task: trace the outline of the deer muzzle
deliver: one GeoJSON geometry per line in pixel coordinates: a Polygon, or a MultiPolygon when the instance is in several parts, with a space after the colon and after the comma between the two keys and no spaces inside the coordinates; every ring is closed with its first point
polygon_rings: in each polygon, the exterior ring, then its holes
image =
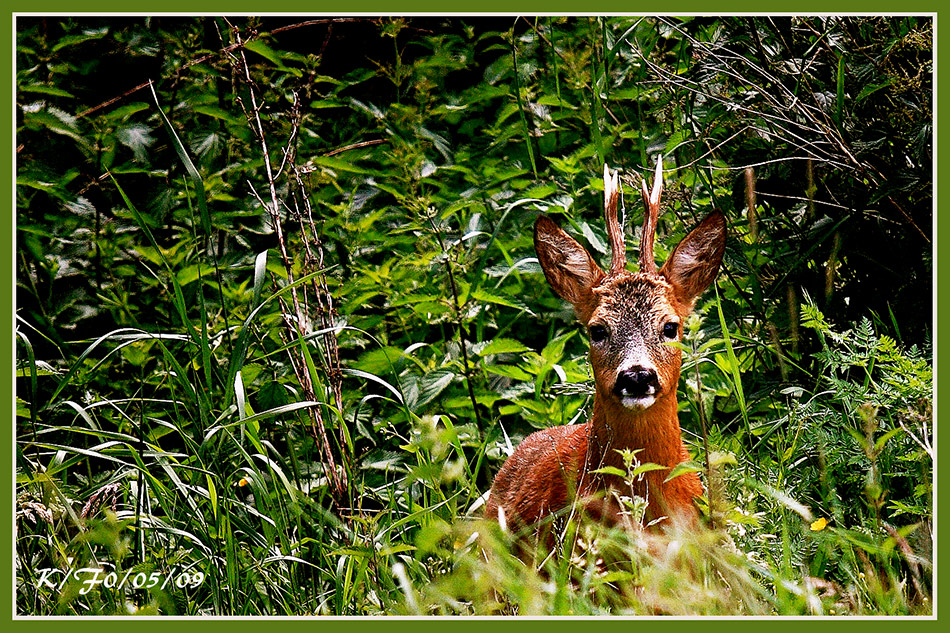
{"type": "Polygon", "coordinates": [[[659,378],[654,368],[636,366],[620,372],[617,377],[612,391],[620,400],[624,407],[639,410],[646,409],[654,403],[660,390],[659,378]]]}

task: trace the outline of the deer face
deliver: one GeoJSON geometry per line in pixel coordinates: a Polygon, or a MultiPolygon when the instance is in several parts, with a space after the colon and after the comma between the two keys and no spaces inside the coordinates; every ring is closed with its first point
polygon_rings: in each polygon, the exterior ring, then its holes
{"type": "Polygon", "coordinates": [[[587,324],[590,341],[590,357],[600,398],[617,400],[623,407],[636,411],[644,410],[676,388],[679,378],[681,364],[680,351],[668,343],[679,341],[681,337],[683,316],[678,313],[673,296],[673,287],[663,278],[657,275],[625,273],[614,279],[607,279],[591,291],[595,298],[595,307],[587,324]]]}

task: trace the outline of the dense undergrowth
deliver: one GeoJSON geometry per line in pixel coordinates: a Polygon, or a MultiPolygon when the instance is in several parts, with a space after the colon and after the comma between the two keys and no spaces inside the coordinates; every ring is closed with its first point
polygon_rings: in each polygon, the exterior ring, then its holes
{"type": "Polygon", "coordinates": [[[931,614],[932,587],[932,19],[830,16],[817,18],[238,18],[17,18],[16,609],[21,614],[931,614]],[[592,400],[585,336],[542,278],[530,240],[536,214],[548,212],[596,253],[607,253],[599,177],[605,162],[622,173],[628,243],[637,244],[639,173],[662,154],[667,188],[657,242],[658,260],[714,205],[728,214],[729,239],[722,273],[686,327],[680,420],[708,493],[702,504],[708,531],[650,537],[569,522],[556,549],[512,557],[512,536],[478,518],[490,480],[514,445],[534,429],[586,420],[592,400]]]}

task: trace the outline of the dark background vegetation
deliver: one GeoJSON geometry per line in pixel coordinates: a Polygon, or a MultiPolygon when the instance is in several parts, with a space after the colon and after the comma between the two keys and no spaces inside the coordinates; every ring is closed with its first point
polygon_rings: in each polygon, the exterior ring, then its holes
{"type": "MultiPolygon", "coordinates": [[[[666,187],[657,244],[659,260],[713,206],[729,218],[729,243],[717,288],[700,301],[686,341],[680,422],[710,491],[703,505],[710,527],[739,551],[754,597],[720,603],[698,595],[655,598],[654,607],[773,613],[928,613],[931,565],[933,20],[927,17],[479,18],[156,17],[17,18],[17,609],[22,613],[390,613],[613,613],[646,608],[607,581],[588,594],[560,567],[566,597],[528,599],[510,588],[522,572],[486,584],[469,539],[481,498],[509,448],[535,428],[585,420],[591,403],[585,335],[546,285],[534,257],[530,231],[538,212],[549,213],[598,255],[606,254],[600,175],[605,162],[622,173],[630,260],[638,242],[640,175],[663,155],[666,187]],[[38,569],[66,569],[68,559],[167,576],[202,572],[204,580],[186,588],[36,591],[38,569]]],[[[649,567],[622,579],[642,587],[649,567]]]]}

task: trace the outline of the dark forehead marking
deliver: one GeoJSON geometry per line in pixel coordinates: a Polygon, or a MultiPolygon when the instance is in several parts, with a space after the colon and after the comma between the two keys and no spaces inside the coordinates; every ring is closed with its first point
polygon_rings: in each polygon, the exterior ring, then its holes
{"type": "Polygon", "coordinates": [[[672,286],[666,279],[655,274],[625,272],[618,275],[609,276],[596,287],[592,289],[596,303],[594,313],[608,318],[612,315],[623,320],[636,319],[638,315],[662,313],[675,309],[671,303],[672,286]]]}
{"type": "Polygon", "coordinates": [[[648,290],[657,289],[665,291],[672,290],[672,286],[664,277],[655,274],[639,273],[632,273],[624,271],[618,275],[613,275],[605,277],[598,286],[592,289],[595,295],[603,299],[615,295],[628,294],[640,289],[648,290]]]}

